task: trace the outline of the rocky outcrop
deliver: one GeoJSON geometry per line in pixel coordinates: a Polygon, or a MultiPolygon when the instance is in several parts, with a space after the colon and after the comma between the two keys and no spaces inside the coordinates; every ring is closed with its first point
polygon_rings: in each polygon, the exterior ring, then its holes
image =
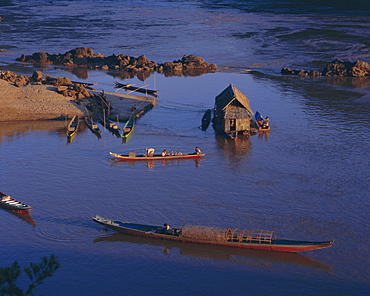
{"type": "Polygon", "coordinates": [[[287,68],[282,68],[281,73],[283,75],[289,75],[310,76],[330,76],[353,77],[359,77],[370,76],[370,66],[368,63],[361,61],[349,62],[351,61],[346,61],[339,59],[337,59],[326,65],[326,66],[321,72],[314,70],[315,71],[299,70],[295,70],[287,68]]]}
{"type": "Polygon", "coordinates": [[[62,54],[50,54],[42,52],[38,52],[31,55],[23,55],[15,60],[20,62],[50,64],[77,67],[86,67],[89,69],[96,69],[107,70],[111,69],[129,72],[135,74],[146,72],[173,73],[180,73],[184,75],[213,72],[217,70],[217,65],[212,63],[205,62],[202,58],[192,55],[184,55],[181,60],[159,64],[149,60],[143,55],[142,55],[137,58],[123,54],[117,55],[105,56],[101,54],[95,54],[91,48],[79,47],[62,54]]]}

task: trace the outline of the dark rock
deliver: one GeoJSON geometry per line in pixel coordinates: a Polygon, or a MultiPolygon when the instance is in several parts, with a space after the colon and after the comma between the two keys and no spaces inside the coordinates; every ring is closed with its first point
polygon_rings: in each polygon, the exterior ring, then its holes
{"type": "Polygon", "coordinates": [[[43,52],[37,52],[32,55],[32,58],[34,62],[39,63],[45,64],[50,63],[49,59],[48,58],[48,54],[43,52]]]}
{"type": "Polygon", "coordinates": [[[205,62],[202,58],[192,55],[184,55],[181,60],[159,64],[148,59],[143,54],[137,58],[123,54],[119,55],[113,55],[106,57],[100,54],[95,54],[91,48],[81,47],[69,51],[64,54],[55,55],[51,55],[41,52],[35,53],[30,56],[23,55],[19,58],[16,59],[17,61],[35,63],[42,63],[60,65],[85,67],[89,69],[98,69],[107,70],[111,69],[135,73],[135,75],[142,72],[157,72],[162,73],[167,72],[179,74],[190,75],[193,73],[197,73],[197,75],[216,71],[218,65],[205,62]]]}
{"type": "Polygon", "coordinates": [[[281,69],[281,74],[284,75],[314,76],[318,76],[322,75],[327,76],[331,76],[354,77],[359,77],[370,76],[370,65],[363,61],[356,61],[353,63],[349,61],[345,61],[340,59],[337,59],[326,65],[322,72],[316,70],[312,71],[300,70],[293,70],[285,67],[281,69]]]}
{"type": "Polygon", "coordinates": [[[32,79],[37,82],[42,80],[43,76],[42,72],[40,71],[35,71],[32,76],[32,79]]]}

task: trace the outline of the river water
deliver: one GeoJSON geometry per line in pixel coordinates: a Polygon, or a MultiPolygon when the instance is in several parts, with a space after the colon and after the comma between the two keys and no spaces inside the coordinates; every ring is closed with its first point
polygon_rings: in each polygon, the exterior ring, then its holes
{"type": "MultiPolygon", "coordinates": [[[[369,293],[369,124],[370,78],[342,79],[283,77],[279,72],[283,66],[321,71],[325,64],[337,58],[369,61],[369,8],[366,1],[335,1],[225,1],[81,1],[1,1],[0,44],[0,68],[28,74],[40,69],[48,75],[63,76],[95,83],[98,90],[114,91],[114,80],[160,90],[157,105],[138,120],[134,133],[126,145],[105,130],[100,140],[87,129],[81,129],[70,145],[65,136],[66,121],[0,122],[0,190],[34,207],[28,220],[1,209],[0,263],[3,268],[17,260],[22,267],[54,253],[62,267],[39,287],[38,292],[45,295],[330,295],[364,295],[369,293]],[[166,222],[175,227],[185,224],[274,230],[278,237],[316,241],[336,239],[332,248],[299,254],[251,251],[173,243],[126,236],[107,231],[90,219],[96,214],[113,219],[159,225],[166,222]],[[166,77],[160,74],[152,75],[144,81],[136,78],[122,80],[117,73],[98,71],[72,71],[54,66],[44,67],[16,64],[14,58],[36,52],[63,53],[79,46],[89,47],[105,55],[115,54],[142,55],[159,63],[179,59],[185,54],[195,54],[219,66],[220,72],[194,77],[166,77]],[[252,109],[271,119],[271,133],[230,140],[216,136],[211,126],[204,132],[198,128],[204,111],[214,106],[214,98],[232,83],[249,98],[252,109]],[[192,152],[198,145],[207,156],[200,161],[175,161],[164,163],[128,163],[111,161],[109,152],[143,152],[146,147],[192,152]]],[[[23,277],[21,285],[26,286],[27,280],[23,277]]]]}

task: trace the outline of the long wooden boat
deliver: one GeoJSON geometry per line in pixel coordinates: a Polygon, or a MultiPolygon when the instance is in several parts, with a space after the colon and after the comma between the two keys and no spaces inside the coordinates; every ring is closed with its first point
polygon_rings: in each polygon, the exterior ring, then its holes
{"type": "Polygon", "coordinates": [[[32,207],[28,205],[16,200],[8,195],[4,194],[5,193],[0,192],[0,205],[8,209],[15,210],[27,210],[32,209],[32,207]]]}
{"type": "Polygon", "coordinates": [[[101,137],[101,131],[98,125],[97,125],[92,117],[85,117],[85,120],[86,124],[88,127],[92,132],[94,134],[100,139],[101,137]]]}
{"type": "Polygon", "coordinates": [[[162,160],[179,159],[186,159],[199,158],[205,156],[205,154],[203,153],[198,153],[200,154],[194,153],[183,153],[163,156],[159,154],[155,154],[152,156],[142,155],[138,155],[134,152],[129,153],[128,155],[123,154],[119,154],[111,152],[110,151],[110,155],[120,160],[135,161],[159,160],[164,161],[162,160]]]}
{"type": "Polygon", "coordinates": [[[125,124],[122,131],[122,138],[128,139],[131,135],[134,129],[135,125],[135,117],[131,115],[125,124]]]}
{"type": "Polygon", "coordinates": [[[78,129],[79,123],[79,118],[76,114],[71,120],[68,125],[66,134],[69,140],[72,140],[76,134],[78,129]]]}
{"type": "Polygon", "coordinates": [[[156,90],[146,89],[142,87],[135,87],[129,84],[122,84],[118,82],[113,82],[116,84],[115,88],[122,88],[126,90],[129,90],[146,94],[151,95],[155,97],[159,97],[158,96],[156,93],[160,91],[156,90]]]}
{"type": "Polygon", "coordinates": [[[275,238],[274,231],[239,229],[199,226],[191,225],[185,225],[180,228],[174,228],[166,229],[160,226],[146,225],[127,222],[123,222],[104,218],[97,215],[91,219],[106,227],[125,234],[169,240],[186,242],[212,245],[216,245],[259,250],[286,252],[296,252],[307,251],[331,247],[335,240],[318,242],[279,239],[275,238]]]}

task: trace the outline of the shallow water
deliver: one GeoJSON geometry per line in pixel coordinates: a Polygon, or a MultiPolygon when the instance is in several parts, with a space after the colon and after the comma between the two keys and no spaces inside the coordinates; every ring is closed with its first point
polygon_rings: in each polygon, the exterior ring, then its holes
{"type": "MultiPolygon", "coordinates": [[[[258,35],[281,30],[279,21],[285,20],[280,14],[225,8],[211,9],[209,2],[180,2],[157,2],[139,10],[141,1],[133,1],[129,7],[113,5],[123,1],[90,2],[80,1],[60,1],[42,6],[27,6],[27,1],[18,3],[20,9],[16,13],[13,7],[4,8],[2,26],[13,28],[1,40],[10,50],[1,57],[3,65],[13,64],[11,57],[38,51],[64,52],[82,44],[107,54],[123,52],[137,56],[143,53],[159,63],[193,52],[209,61],[232,66],[235,71],[203,75],[198,77],[166,77],[158,74],[141,81],[135,78],[123,81],[160,89],[157,106],[139,119],[133,135],[126,145],[105,130],[100,140],[87,129],[82,129],[68,146],[65,134],[66,122],[28,122],[0,123],[0,182],[2,191],[34,207],[29,220],[23,219],[4,210],[0,210],[1,234],[1,266],[7,266],[16,260],[22,265],[39,261],[42,256],[56,255],[61,265],[60,269],[38,289],[44,295],[149,295],[263,295],[267,294],[334,295],[363,295],[369,291],[369,270],[367,257],[369,241],[368,203],[369,163],[369,79],[340,79],[283,77],[278,74],[280,65],[290,60],[296,65],[302,64],[306,68],[321,64],[341,52],[347,58],[368,57],[368,45],[352,37],[360,34],[369,22],[362,22],[358,29],[349,25],[346,30],[347,38],[333,37],[338,44],[364,44],[352,51],[353,55],[326,46],[327,35],[315,35],[320,45],[317,53],[294,46],[295,34],[286,39],[273,37],[281,51],[274,50],[270,39],[250,42],[251,47],[244,46],[249,38],[235,38],[235,31],[254,30],[258,35]],[[275,230],[278,237],[307,240],[336,240],[332,248],[299,254],[283,254],[181,244],[129,237],[108,231],[90,219],[96,214],[126,221],[161,225],[166,222],[175,227],[185,224],[275,230]],[[213,107],[215,98],[231,82],[249,98],[252,109],[271,119],[271,133],[229,140],[215,135],[211,126],[203,133],[198,127],[205,109],[213,107]],[[145,162],[127,163],[110,161],[109,152],[143,152],[149,145],[157,150],[170,149],[190,152],[198,145],[207,156],[200,161],[145,162]],[[32,38],[21,32],[20,16],[29,16],[27,23],[35,33],[33,26],[40,22],[40,30],[32,38]],[[90,26],[91,35],[83,34],[77,25],[85,22],[102,26],[90,26]],[[257,71],[242,71],[256,62],[265,65],[257,71]],[[69,26],[70,34],[56,34],[56,28],[69,26]],[[144,33],[152,38],[152,42],[138,38],[127,37],[144,33]],[[124,31],[122,15],[131,22],[124,31]],[[77,6],[83,6],[84,13],[77,13],[77,6]],[[165,6],[167,19],[161,18],[165,6]],[[202,38],[191,38],[194,32],[202,38]],[[67,15],[68,21],[60,22],[67,15]]],[[[42,68],[47,75],[84,79],[97,84],[97,90],[114,91],[115,74],[101,71],[89,71],[81,75],[55,67],[42,68]]],[[[288,24],[300,25],[306,33],[315,24],[321,24],[323,14],[298,15],[291,13],[288,24]]],[[[17,65],[18,72],[31,73],[38,67],[17,65]]],[[[336,16],[337,27],[349,16],[336,16]]]]}

